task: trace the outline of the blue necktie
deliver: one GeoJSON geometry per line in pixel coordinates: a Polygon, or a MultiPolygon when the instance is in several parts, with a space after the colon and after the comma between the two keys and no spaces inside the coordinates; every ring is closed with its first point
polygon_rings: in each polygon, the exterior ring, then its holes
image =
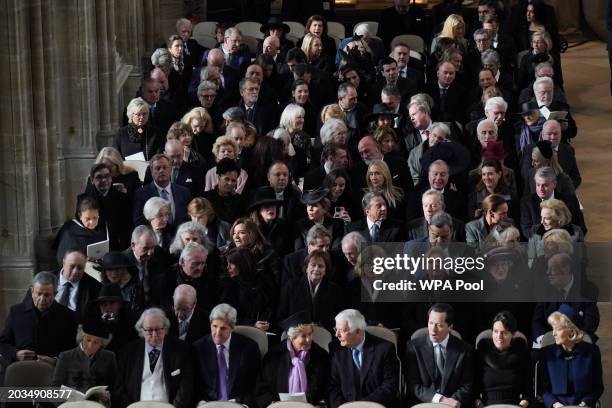
{"type": "Polygon", "coordinates": [[[173,223],[172,206],[171,202],[170,204],[169,194],[167,190],[163,189],[162,189],[160,194],[163,199],[168,202],[169,206],[169,214],[168,223],[171,224],[173,223]]]}
{"type": "Polygon", "coordinates": [[[378,240],[379,230],[380,226],[379,228],[378,224],[373,224],[371,228],[371,238],[372,242],[377,242],[378,240]]]}
{"type": "Polygon", "coordinates": [[[361,363],[359,358],[360,354],[360,350],[357,348],[353,348],[352,350],[352,354],[353,360],[358,370],[362,369],[361,368],[361,363]]]}

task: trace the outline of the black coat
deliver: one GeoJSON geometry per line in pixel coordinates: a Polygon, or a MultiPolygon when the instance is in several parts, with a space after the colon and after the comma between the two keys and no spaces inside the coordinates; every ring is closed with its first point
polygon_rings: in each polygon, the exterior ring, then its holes
{"type": "Polygon", "coordinates": [[[197,293],[197,304],[201,307],[210,310],[217,305],[218,293],[218,282],[215,275],[217,271],[209,271],[205,269],[201,277],[194,279],[186,277],[183,272],[180,265],[176,265],[175,267],[164,274],[153,277],[151,284],[151,304],[162,308],[169,311],[173,305],[172,297],[176,287],[181,284],[187,284],[195,288],[197,293]]]}
{"type": "MultiPolygon", "coordinates": [[[[258,407],[265,408],[273,402],[280,400],[279,393],[288,393],[288,379],[292,366],[286,341],[283,341],[269,350],[264,358],[257,383],[255,401],[258,407]]],[[[330,362],[330,357],[328,353],[316,344],[312,342],[312,346],[305,361],[305,366],[308,386],[306,392],[306,398],[308,402],[314,405],[318,405],[322,400],[327,400],[327,391],[329,382],[330,362]]]]}
{"type": "MultiPolygon", "coordinates": [[[[257,343],[249,338],[233,332],[230,337],[227,388],[228,398],[249,406],[253,406],[253,396],[261,363],[260,353],[257,343]]],[[[219,399],[218,388],[217,348],[209,334],[194,343],[198,373],[198,400],[214,401],[219,399]]]]}
{"type": "MultiPolygon", "coordinates": [[[[192,345],[196,341],[210,333],[209,314],[209,310],[200,307],[196,305],[189,323],[184,341],[188,344],[192,345]]],[[[166,313],[171,323],[167,334],[177,338],[179,337],[179,323],[175,313],[172,310],[166,313]]]]}
{"type": "MultiPolygon", "coordinates": [[[[139,137],[131,136],[131,127],[133,126],[128,124],[118,130],[113,142],[113,147],[118,150],[124,159],[129,156],[141,152],[144,154],[145,160],[149,160],[157,153],[163,149],[163,138],[160,130],[151,125],[144,126],[144,132],[139,137]]],[[[139,133],[134,132],[134,136],[139,133]]]]}
{"type": "MultiPolygon", "coordinates": [[[[531,237],[533,226],[541,223],[541,212],[540,203],[542,200],[534,193],[522,198],[520,203],[521,211],[521,219],[520,221],[522,234],[527,238],[531,237]]],[[[571,223],[580,227],[586,236],[587,230],[583,214],[578,201],[575,195],[563,194],[555,191],[554,198],[558,199],[564,202],[572,215],[571,223]]]]}
{"type": "Polygon", "coordinates": [[[88,185],[85,192],[93,196],[98,200],[100,207],[100,220],[107,226],[111,250],[122,250],[130,246],[131,234],[133,229],[131,213],[133,204],[132,201],[133,196],[120,192],[112,185],[105,197],[101,195],[88,180],[88,185]]]}
{"type": "MultiPolygon", "coordinates": [[[[253,118],[251,122],[257,130],[258,135],[264,135],[274,128],[278,127],[279,119],[279,114],[276,105],[269,104],[265,104],[261,102],[257,102],[253,107],[253,118]]],[[[240,100],[239,106],[245,113],[247,115],[244,103],[240,100]]]]}
{"type": "Polygon", "coordinates": [[[93,230],[86,228],[81,222],[76,219],[66,221],[58,233],[54,243],[54,249],[56,249],[56,261],[61,266],[63,258],[67,251],[74,249],[78,249],[87,255],[87,246],[96,243],[106,240],[108,235],[105,223],[99,221],[97,227],[93,230]]]}
{"type": "Polygon", "coordinates": [[[466,90],[454,80],[448,88],[444,105],[441,104],[440,90],[437,79],[426,85],[426,92],[433,98],[435,106],[439,108],[440,117],[438,120],[449,122],[457,121],[464,124],[467,119],[466,108],[466,90]]]}
{"type": "Polygon", "coordinates": [[[205,192],[201,196],[210,201],[217,217],[221,220],[231,224],[237,219],[245,213],[245,202],[244,197],[240,194],[235,194],[231,196],[220,196],[218,192],[218,186],[213,189],[205,192]]]}
{"type": "Polygon", "coordinates": [[[266,273],[256,274],[254,285],[249,285],[245,283],[240,283],[228,277],[224,277],[220,283],[219,303],[228,303],[237,310],[237,324],[252,326],[258,321],[272,321],[275,313],[276,303],[278,288],[276,280],[273,275],[266,273]]]}
{"type": "Polygon", "coordinates": [[[361,370],[357,369],[353,361],[351,349],[343,347],[332,354],[332,365],[329,391],[330,395],[330,408],[336,408],[346,402],[361,400],[377,402],[387,407],[395,406],[399,382],[399,360],[396,354],[395,347],[392,343],[372,335],[366,334],[363,348],[361,370]]]}
{"type": "MultiPolygon", "coordinates": [[[[334,248],[338,247],[342,238],[344,235],[345,225],[343,220],[337,218],[325,217],[322,224],[332,235],[331,243],[334,248]]],[[[306,247],[306,239],[309,229],[314,225],[314,221],[307,218],[303,218],[294,225],[294,231],[295,237],[294,248],[296,251],[302,248],[306,247]]]]}
{"type": "Polygon", "coordinates": [[[77,324],[74,312],[55,301],[42,315],[34,305],[31,296],[27,296],[25,300],[11,307],[0,338],[0,354],[11,362],[16,361],[16,352],[25,348],[45,356],[56,357],[61,352],[75,347],[75,341],[77,324]]]}
{"type": "MultiPolygon", "coordinates": [[[[179,167],[175,182],[178,185],[185,187],[190,191],[192,198],[201,196],[204,191],[204,174],[202,170],[187,162],[183,162],[181,166],[179,167]]],[[[147,185],[153,181],[150,172],[150,167],[148,167],[145,174],[144,184],[147,185]]]]}
{"type": "MultiPolygon", "coordinates": [[[[178,408],[188,408],[194,406],[196,393],[194,387],[195,366],[193,355],[193,349],[181,340],[175,339],[170,336],[165,336],[161,357],[163,364],[163,372],[169,403],[178,408]]],[[[140,401],[141,386],[143,373],[144,366],[145,343],[143,339],[138,339],[126,345],[119,354],[119,373],[121,381],[120,396],[121,406],[127,406],[136,401],[140,401]]]]}
{"type": "MultiPolygon", "coordinates": [[[[100,291],[101,285],[97,280],[85,273],[84,273],[79,283],[76,303],[75,317],[78,322],[82,322],[86,316],[87,308],[88,303],[94,300],[98,297],[98,292],[100,291]]],[[[62,272],[62,268],[60,268],[49,272],[56,276],[59,285],[60,280],[60,276],[62,272]]]]}
{"type": "MultiPolygon", "coordinates": [[[[393,185],[402,188],[406,192],[414,190],[414,186],[406,160],[398,155],[386,154],[383,159],[388,166],[391,174],[393,185]]],[[[353,192],[357,192],[366,187],[366,178],[368,166],[364,161],[357,162],[351,171],[351,183],[353,192]]]]}

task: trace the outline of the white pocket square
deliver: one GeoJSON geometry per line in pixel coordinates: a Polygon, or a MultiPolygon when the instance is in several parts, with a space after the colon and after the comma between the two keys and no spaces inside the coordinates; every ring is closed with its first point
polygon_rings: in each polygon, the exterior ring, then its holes
{"type": "Polygon", "coordinates": [[[187,178],[185,182],[188,183],[192,182],[192,179],[191,178],[187,178]]]}
{"type": "Polygon", "coordinates": [[[171,376],[173,377],[178,375],[182,372],[180,371],[182,370],[178,369],[176,370],[172,372],[171,371],[171,376]]]}

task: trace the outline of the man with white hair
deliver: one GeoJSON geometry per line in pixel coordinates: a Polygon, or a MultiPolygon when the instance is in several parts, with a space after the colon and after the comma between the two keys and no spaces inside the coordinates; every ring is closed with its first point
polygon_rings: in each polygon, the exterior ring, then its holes
{"type": "Polygon", "coordinates": [[[366,332],[366,321],[364,317],[357,309],[345,309],[335,317],[335,333],[341,347],[332,354],[332,365],[330,383],[330,407],[336,408],[347,402],[356,401],[367,401],[376,402],[388,407],[395,406],[399,383],[399,362],[394,344],[388,341],[366,332]]]}
{"type": "Polygon", "coordinates": [[[194,287],[186,284],[180,284],[175,288],[173,296],[173,310],[167,313],[171,323],[169,335],[179,338],[189,344],[193,344],[197,340],[210,333],[210,329],[208,323],[208,317],[209,311],[200,307],[197,303],[197,294],[194,287]]]}
{"type": "Polygon", "coordinates": [[[195,395],[194,384],[195,366],[191,348],[181,340],[166,335],[171,324],[162,309],[156,308],[151,308],[144,311],[135,326],[141,338],[126,345],[121,351],[118,360],[121,385],[119,398],[120,402],[119,406],[127,406],[138,401],[157,401],[168,402],[176,408],[189,408],[195,405],[195,395]]]}
{"type": "MultiPolygon", "coordinates": [[[[371,51],[372,62],[376,65],[383,55],[384,51],[384,45],[381,39],[375,37],[371,30],[369,23],[360,23],[355,26],[352,36],[342,39],[339,45],[338,50],[343,50],[350,43],[354,41],[358,37],[367,44],[371,51]]],[[[342,56],[339,51],[338,51],[335,60],[336,64],[340,63],[342,56]]]]}
{"type": "MultiPolygon", "coordinates": [[[[419,218],[414,219],[408,222],[406,230],[406,237],[408,241],[413,240],[420,240],[429,237],[429,225],[433,216],[438,213],[444,212],[446,208],[444,200],[444,195],[439,191],[432,188],[423,193],[421,201],[424,216],[419,218]]],[[[454,217],[452,218],[453,224],[452,230],[453,232],[453,240],[461,242],[465,240],[464,222],[454,217]]]]}
{"type": "Polygon", "coordinates": [[[209,316],[210,334],[195,342],[194,347],[200,375],[197,379],[197,387],[199,391],[197,397],[198,401],[223,401],[232,400],[250,407],[254,406],[254,397],[255,387],[261,364],[261,355],[257,343],[245,336],[234,332],[237,320],[237,310],[230,305],[223,303],[215,306],[209,316]]]}
{"type": "MultiPolygon", "coordinates": [[[[248,52],[241,51],[240,47],[242,39],[242,35],[239,29],[235,27],[229,27],[224,33],[224,40],[218,47],[224,54],[225,63],[241,73],[245,71],[247,66],[250,62],[250,56],[248,52]]],[[[207,50],[203,55],[201,63],[201,66],[206,66],[208,63],[207,59],[208,55],[211,50],[207,50]]]]}
{"type": "Polygon", "coordinates": [[[180,18],[176,23],[176,29],[178,34],[183,42],[183,59],[188,66],[195,66],[200,61],[205,48],[192,38],[193,32],[193,25],[189,19],[185,18],[180,18]]]}
{"type": "Polygon", "coordinates": [[[536,79],[533,85],[534,96],[531,101],[535,101],[540,108],[540,112],[545,119],[557,119],[550,113],[555,112],[566,112],[566,117],[561,120],[562,124],[562,128],[563,140],[566,141],[576,136],[577,132],[576,124],[571,115],[569,105],[554,99],[554,83],[552,79],[548,77],[541,77],[536,79]]]}
{"type": "MultiPolygon", "coordinates": [[[[555,75],[554,68],[550,62],[546,61],[536,65],[535,70],[535,76],[534,80],[541,77],[547,77],[553,79],[553,84],[555,75]]],[[[521,101],[528,101],[534,97],[533,82],[525,88],[521,90],[518,100],[521,101]]],[[[555,100],[563,103],[567,103],[567,101],[564,90],[557,84],[554,84],[553,95],[553,100],[555,100]]]]}

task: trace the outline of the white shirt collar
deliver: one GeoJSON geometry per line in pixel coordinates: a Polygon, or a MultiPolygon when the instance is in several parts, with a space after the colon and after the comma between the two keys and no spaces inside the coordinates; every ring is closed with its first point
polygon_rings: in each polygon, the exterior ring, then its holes
{"type": "MultiPolygon", "coordinates": [[[[444,340],[439,343],[444,348],[442,349],[446,349],[450,338],[451,334],[449,333],[444,340]]],[[[435,345],[436,343],[431,338],[430,336],[431,343],[435,345]]]]}

